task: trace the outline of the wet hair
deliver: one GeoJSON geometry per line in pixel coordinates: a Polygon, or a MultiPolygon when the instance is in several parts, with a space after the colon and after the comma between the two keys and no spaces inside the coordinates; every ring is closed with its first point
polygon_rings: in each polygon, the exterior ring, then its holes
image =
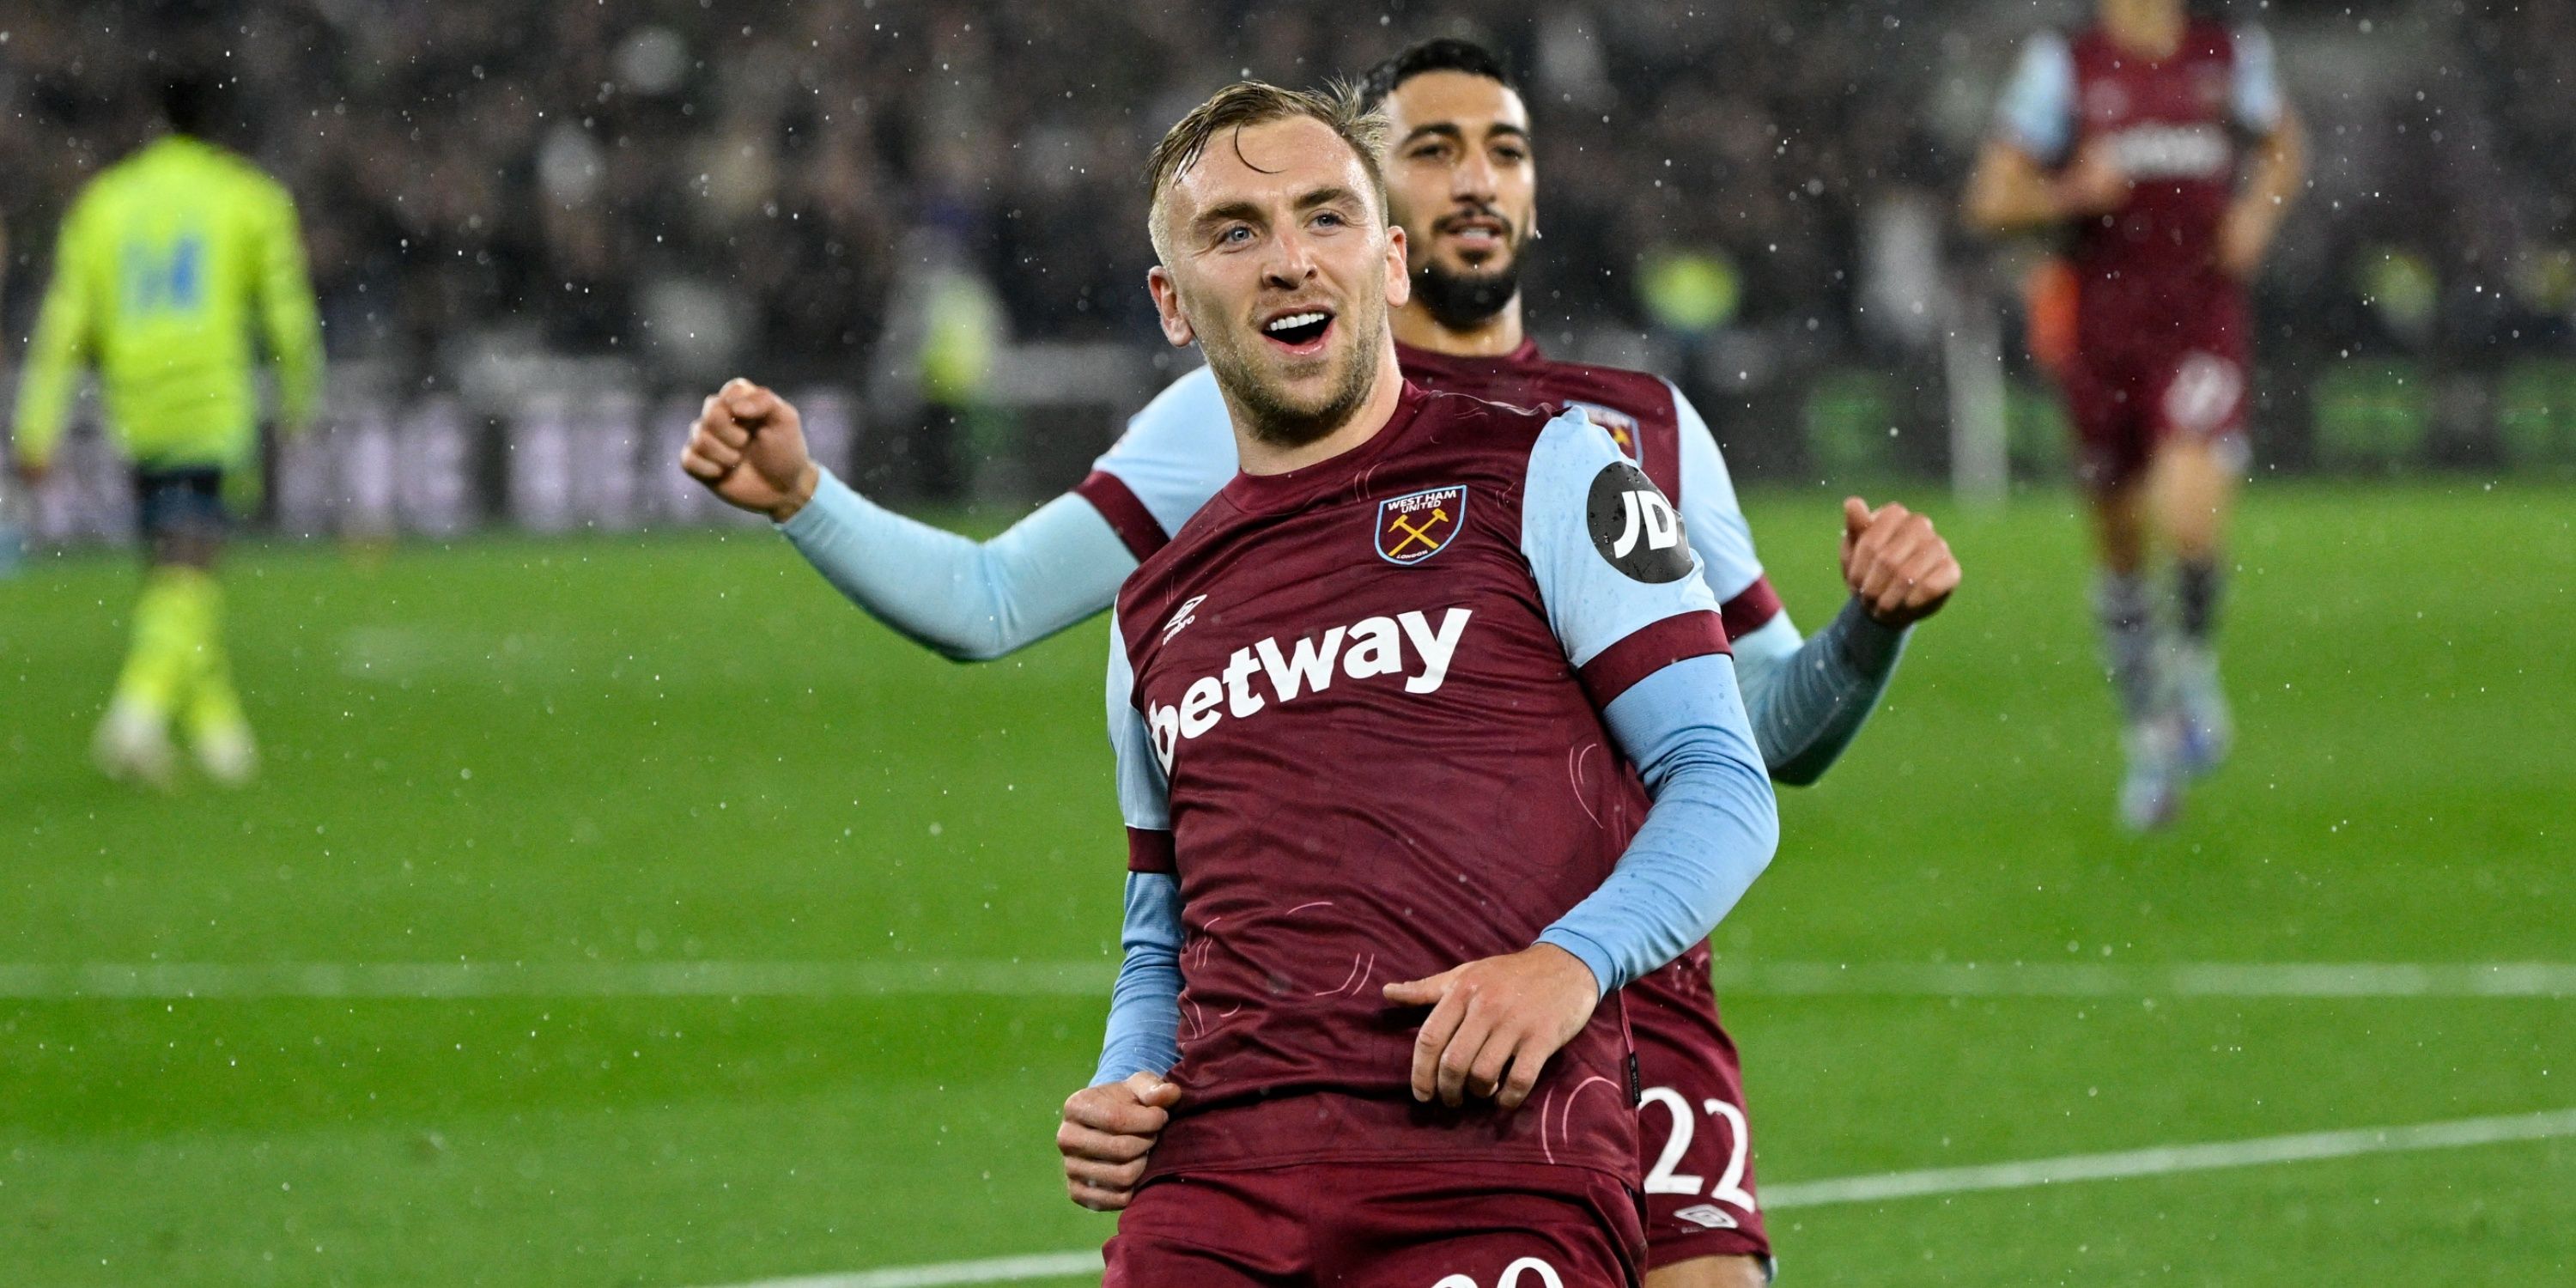
{"type": "Polygon", "coordinates": [[[1386,129],[1385,117],[1364,106],[1356,89],[1339,85],[1324,91],[1291,90],[1248,79],[1226,87],[1181,118],[1154,148],[1146,171],[1153,212],[1148,221],[1159,257],[1164,258],[1165,237],[1160,215],[1162,196],[1179,175],[1193,165],[1218,135],[1278,120],[1304,117],[1323,123],[1355,152],[1366,174],[1380,219],[1389,209],[1379,155],[1386,129]]]}
{"type": "Polygon", "coordinates": [[[1462,38],[1440,37],[1414,43],[1375,65],[1360,80],[1360,96],[1365,107],[1378,108],[1405,81],[1427,72],[1453,71],[1486,78],[1518,93],[1519,88],[1502,58],[1483,45],[1462,38]]]}

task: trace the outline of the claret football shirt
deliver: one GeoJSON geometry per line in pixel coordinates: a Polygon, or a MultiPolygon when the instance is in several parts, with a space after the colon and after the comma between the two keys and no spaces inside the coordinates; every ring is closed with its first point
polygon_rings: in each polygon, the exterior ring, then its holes
{"type": "Polygon", "coordinates": [[[1171,874],[1179,890],[1179,1063],[1169,1071],[1186,1093],[1153,1153],[1153,1172],[1380,1158],[1534,1161],[1634,1173],[1636,1121],[1620,993],[1610,993],[1518,1111],[1416,1104],[1410,1092],[1411,1049],[1424,1011],[1385,1003],[1382,986],[1527,947],[1610,877],[1650,809],[1646,786],[1607,732],[1601,710],[1666,666],[1727,651],[1719,610],[1674,508],[1609,434],[1579,410],[1552,415],[1407,385],[1389,425],[1355,450],[1287,475],[1235,475],[1144,562],[1119,593],[1110,697],[1133,872],[1171,874]]]}

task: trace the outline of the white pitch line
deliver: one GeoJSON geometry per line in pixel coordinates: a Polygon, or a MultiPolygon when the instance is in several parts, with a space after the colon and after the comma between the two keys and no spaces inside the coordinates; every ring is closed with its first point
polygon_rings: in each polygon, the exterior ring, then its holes
{"type": "Polygon", "coordinates": [[[2060,1157],[2008,1163],[1915,1171],[1768,1186],[1759,1198],[1766,1209],[1869,1202],[2043,1186],[2084,1181],[2137,1178],[2251,1166],[2539,1140],[2576,1136],[2576,1109],[2390,1127],[2297,1134],[2245,1140],[2060,1157]]]}
{"type": "Polygon", "coordinates": [[[2110,997],[2163,996],[2324,998],[2483,997],[2576,998],[2576,963],[2073,963],[2065,962],[1949,963],[1719,962],[1712,975],[1720,994],[1802,996],[1885,996],[2110,997]]]}
{"type": "Polygon", "coordinates": [[[1087,1249],[1067,1252],[895,1267],[867,1271],[765,1280],[732,1288],[934,1288],[945,1285],[975,1285],[1097,1274],[1104,1268],[1100,1251],[1087,1249]]]}
{"type": "MultiPolygon", "coordinates": [[[[621,998],[733,997],[846,998],[921,996],[1106,996],[1116,970],[1108,960],[906,960],[848,961],[277,963],[0,963],[0,999],[456,999],[530,997],[621,998]]],[[[2491,998],[2576,999],[2576,963],[1949,963],[1719,962],[1713,978],[1724,996],[1995,997],[2011,998],[2196,997],[2312,999],[2491,998]]]]}
{"type": "MultiPolygon", "coordinates": [[[[1760,1201],[1766,1210],[1877,1202],[2308,1161],[2576,1137],[2576,1109],[2379,1128],[2296,1134],[2243,1140],[2069,1156],[1976,1166],[1920,1170],[1764,1186],[1760,1201]]],[[[1086,1249],[1059,1253],[893,1267],[876,1270],[745,1282],[726,1288],[922,1288],[1014,1282],[1092,1274],[1101,1270],[1100,1253],[1086,1249]]]]}

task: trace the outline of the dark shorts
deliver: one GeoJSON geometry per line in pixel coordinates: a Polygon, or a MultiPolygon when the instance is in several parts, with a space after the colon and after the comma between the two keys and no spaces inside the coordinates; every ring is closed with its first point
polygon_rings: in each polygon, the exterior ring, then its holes
{"type": "Polygon", "coordinates": [[[1751,1256],[1769,1262],[1772,1252],[1758,1204],[1739,1056],[1715,1009],[1705,962],[1685,958],[1630,985],[1628,1011],[1642,1088],[1639,1127],[1648,1267],[1660,1268],[1703,1256],[1751,1256]]]}
{"type": "Polygon", "coordinates": [[[2076,442],[2079,479],[2093,491],[2114,491],[2142,477],[2161,443],[2178,436],[2208,441],[2242,458],[2249,388],[2245,309],[2233,289],[2212,292],[2186,310],[2150,317],[2111,307],[2086,307],[2079,323],[2076,350],[2059,373],[2076,442]]]}
{"type": "Polygon", "coordinates": [[[228,515],[222,498],[223,470],[210,466],[170,467],[137,466],[133,472],[140,532],[146,542],[181,536],[212,537],[222,535],[228,525],[228,515]]]}
{"type": "Polygon", "coordinates": [[[1412,1164],[1373,1162],[1185,1173],[1152,1180],[1137,1192],[1105,1249],[1104,1288],[1267,1288],[1285,1282],[1344,1288],[1628,1288],[1640,1282],[1641,1236],[1633,1194],[1617,1178],[1585,1169],[1536,1165],[1412,1164]]]}

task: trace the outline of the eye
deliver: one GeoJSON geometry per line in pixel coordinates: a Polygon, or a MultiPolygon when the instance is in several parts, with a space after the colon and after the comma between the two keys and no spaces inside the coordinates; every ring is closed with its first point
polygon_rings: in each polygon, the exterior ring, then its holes
{"type": "Polygon", "coordinates": [[[1413,159],[1434,160],[1444,158],[1449,149],[1445,142],[1436,141],[1424,144],[1413,150],[1409,155],[1413,159]]]}
{"type": "Polygon", "coordinates": [[[1317,213],[1314,222],[1321,226],[1332,227],[1345,226],[1348,221],[1340,213],[1328,210],[1317,213]]]}
{"type": "Polygon", "coordinates": [[[1528,156],[1526,150],[1516,147],[1506,146],[1496,150],[1497,157],[1503,161],[1515,164],[1526,160],[1528,156]]]}
{"type": "Polygon", "coordinates": [[[1233,225],[1219,233],[1219,243],[1225,245],[1239,245],[1248,242],[1252,235],[1248,227],[1241,225],[1233,225]]]}

